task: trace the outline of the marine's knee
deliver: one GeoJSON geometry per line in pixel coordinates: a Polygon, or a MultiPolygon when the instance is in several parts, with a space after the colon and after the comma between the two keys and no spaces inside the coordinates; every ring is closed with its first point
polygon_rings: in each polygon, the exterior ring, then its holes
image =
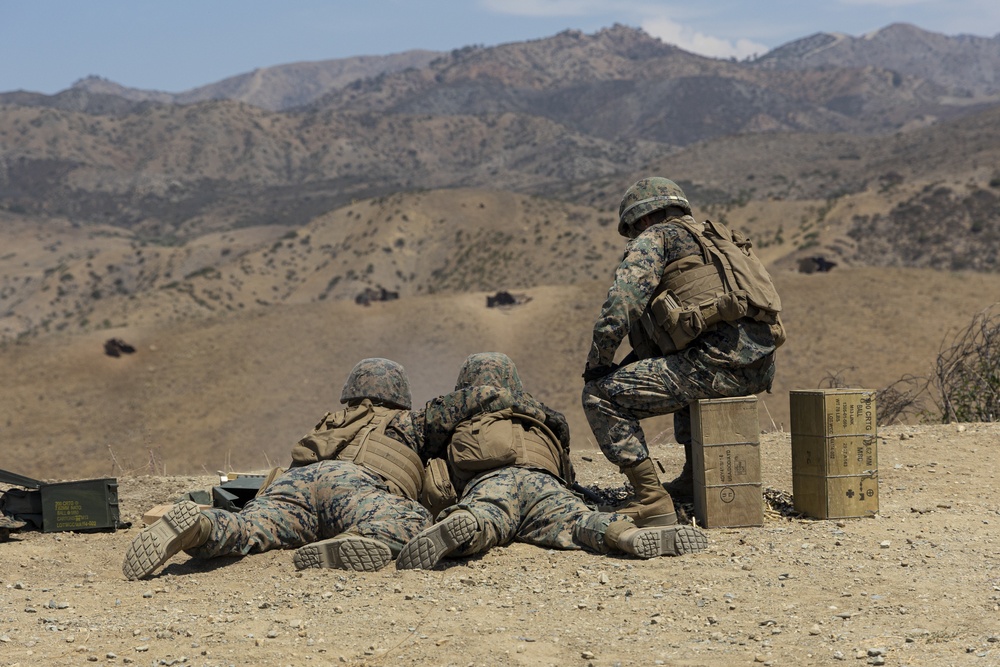
{"type": "Polygon", "coordinates": [[[582,391],[581,398],[583,405],[594,404],[600,402],[601,398],[606,395],[600,388],[597,381],[593,381],[585,384],[582,391]]]}

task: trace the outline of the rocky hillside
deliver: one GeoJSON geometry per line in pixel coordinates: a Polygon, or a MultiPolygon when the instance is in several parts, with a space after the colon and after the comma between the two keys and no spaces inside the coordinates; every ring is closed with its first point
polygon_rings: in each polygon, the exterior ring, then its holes
{"type": "Polygon", "coordinates": [[[489,114],[512,112],[544,117],[577,131],[609,139],[648,139],[672,146],[746,132],[799,130],[869,132],[896,129],[905,121],[922,114],[941,113],[944,90],[932,82],[895,74],[878,66],[813,68],[793,73],[697,56],[630,28],[617,26],[588,36],[571,30],[547,39],[490,48],[472,48],[456,51],[431,62],[428,67],[357,82],[318,100],[310,109],[374,109],[393,114],[489,114]]]}
{"type": "MultiPolygon", "coordinates": [[[[583,182],[549,176],[549,188],[561,196],[515,195],[515,189],[436,188],[340,202],[347,194],[326,181],[295,189],[278,185],[280,163],[266,146],[245,162],[211,150],[215,177],[201,182],[196,193],[185,189],[185,156],[167,151],[158,162],[172,180],[144,182],[143,196],[128,197],[129,183],[118,183],[116,195],[63,190],[50,217],[41,218],[15,206],[0,215],[0,236],[9,250],[0,256],[0,332],[4,339],[62,330],[91,330],[135,320],[135,297],[152,297],[159,319],[234,312],[280,304],[355,298],[369,290],[385,290],[404,297],[445,291],[523,289],[543,285],[567,285],[608,275],[621,248],[614,224],[618,198],[629,183],[648,172],[674,174],[694,203],[696,215],[717,219],[749,233],[763,259],[778,268],[793,268],[817,256],[844,266],[909,266],[998,272],[996,249],[1000,215],[996,109],[978,115],[891,137],[866,140],[845,135],[751,135],[699,144],[662,158],[650,157],[642,171],[583,182]],[[80,222],[89,214],[107,216],[104,224],[80,222]],[[114,223],[128,215],[129,227],[114,223]]],[[[21,178],[23,202],[40,188],[58,189],[59,164],[50,163],[52,180],[21,178]]],[[[457,174],[460,164],[430,172],[418,170],[405,177],[413,189],[436,183],[443,172],[457,174]]],[[[114,186],[106,170],[78,169],[74,175],[102,187],[114,186]]],[[[266,114],[250,107],[215,102],[220,119],[235,111],[266,114]]],[[[94,141],[110,149],[119,125],[109,124],[94,141]]],[[[496,178],[500,184],[531,176],[508,172],[496,178]]],[[[207,129],[193,118],[183,133],[207,129]]],[[[356,186],[359,195],[371,188],[364,181],[356,186]]],[[[52,130],[53,143],[63,141],[59,132],[52,130]]],[[[585,168],[567,159],[567,168],[585,168]]],[[[58,112],[46,111],[57,122],[58,112]]]]}
{"type": "Polygon", "coordinates": [[[8,215],[5,222],[8,252],[0,258],[0,337],[11,338],[33,331],[85,330],[155,317],[159,321],[248,311],[274,305],[357,298],[370,291],[404,297],[443,292],[521,290],[541,285],[567,285],[606,277],[620,252],[613,217],[587,207],[507,193],[470,190],[441,190],[365,200],[318,217],[302,228],[258,227],[208,234],[177,247],[148,244],[125,230],[54,224],[43,232],[8,215]],[[135,308],[141,296],[143,308],[135,308]]]}
{"type": "Polygon", "coordinates": [[[615,26],[591,35],[568,31],[546,39],[454,52],[279,66],[175,96],[142,95],[94,78],[52,97],[20,92],[0,97],[0,237],[6,250],[0,257],[0,330],[4,339],[64,330],[89,331],[135,320],[139,295],[156,305],[156,320],[248,310],[279,304],[355,298],[372,290],[407,295],[565,285],[606,276],[620,247],[612,223],[621,192],[638,177],[661,172],[681,182],[699,213],[748,231],[766,261],[785,269],[819,256],[843,266],[912,266],[997,272],[1000,107],[954,101],[959,87],[987,91],[985,82],[954,83],[934,69],[895,72],[876,65],[885,47],[916,63],[931,53],[987,54],[989,40],[945,37],[895,25],[859,41],[813,37],[781,48],[756,62],[729,62],[694,56],[629,27],[615,26]],[[852,43],[852,59],[809,65],[821,53],[834,53],[852,43]],[[293,98],[311,103],[288,111],[268,111],[293,98]]]}
{"type": "MultiPolygon", "coordinates": [[[[874,51],[867,64],[768,66],[703,58],[663,43],[641,31],[619,25],[590,35],[569,31],[545,39],[486,48],[469,47],[446,54],[410,53],[393,57],[293,64],[262,70],[176,95],[138,93],[95,78],[54,96],[20,92],[0,95],[0,208],[21,214],[67,217],[80,225],[112,224],[158,242],[180,242],[206,232],[273,224],[295,227],[353,200],[404,190],[450,187],[484,187],[608,205],[608,191],[619,191],[634,176],[681,149],[746,136],[781,137],[837,133],[846,137],[909,131],[983,108],[975,96],[956,101],[954,84],[943,78],[882,68],[874,51]],[[295,103],[295,110],[271,112],[295,103]]],[[[715,199],[737,200],[763,190],[744,175],[714,180],[715,199]]],[[[852,167],[818,180],[824,197],[858,188],[860,180],[852,167]]],[[[865,161],[874,146],[856,142],[838,155],[865,161]]],[[[969,54],[980,53],[979,42],[937,36],[957,52],[966,44],[969,54]]],[[[761,170],[782,158],[781,154],[749,154],[761,170]]],[[[737,143],[726,149],[732,162],[742,160],[737,143]]],[[[790,186],[781,196],[814,196],[790,186]]],[[[906,40],[894,40],[895,47],[909,53],[906,40]]]]}

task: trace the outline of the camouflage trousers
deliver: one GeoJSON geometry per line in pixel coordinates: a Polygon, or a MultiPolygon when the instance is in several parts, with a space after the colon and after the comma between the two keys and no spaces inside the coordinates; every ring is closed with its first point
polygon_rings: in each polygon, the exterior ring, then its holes
{"type": "Polygon", "coordinates": [[[610,551],[603,539],[609,523],[615,520],[628,520],[624,515],[594,511],[556,478],[547,473],[527,468],[508,467],[484,473],[470,481],[458,504],[439,513],[438,522],[460,508],[474,513],[483,529],[478,539],[468,546],[456,551],[455,555],[464,556],[483,552],[492,547],[518,541],[543,547],[567,550],[586,550],[601,553],[610,551]]]}
{"type": "Polygon", "coordinates": [[[774,363],[767,363],[758,368],[725,368],[690,359],[682,353],[640,360],[622,367],[605,377],[586,383],[583,392],[583,409],[600,448],[609,461],[621,467],[630,467],[650,456],[639,420],[673,413],[675,436],[680,444],[691,445],[690,404],[699,399],[745,396],[765,391],[770,387],[774,374],[774,363]]]}
{"type": "Polygon", "coordinates": [[[349,461],[327,460],[289,470],[275,479],[263,494],[249,502],[237,513],[214,509],[203,512],[212,520],[212,531],[206,544],[186,552],[191,556],[200,558],[257,553],[273,549],[293,548],[348,532],[377,540],[387,545],[394,555],[415,535],[432,524],[430,513],[417,502],[392,493],[380,477],[349,461]]]}

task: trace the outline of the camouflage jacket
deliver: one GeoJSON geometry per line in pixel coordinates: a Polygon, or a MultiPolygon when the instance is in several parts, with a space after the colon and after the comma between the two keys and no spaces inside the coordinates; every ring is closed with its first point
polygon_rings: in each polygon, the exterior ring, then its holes
{"type": "Polygon", "coordinates": [[[428,403],[425,412],[426,458],[443,457],[452,433],[460,423],[480,413],[497,411],[510,408],[516,413],[526,415],[544,423],[557,437],[562,448],[568,452],[570,444],[568,423],[562,414],[540,403],[524,391],[514,363],[503,353],[477,353],[470,356],[462,367],[454,392],[437,398],[428,403]]]}
{"type": "MultiPolygon", "coordinates": [[[[349,406],[335,412],[327,412],[310,432],[301,438],[292,448],[293,465],[306,465],[317,460],[333,458],[336,452],[352,442],[358,437],[374,415],[370,412],[373,408],[367,401],[362,402],[352,402],[349,406]]],[[[387,409],[380,406],[374,410],[389,414],[389,420],[385,428],[385,435],[419,453],[419,448],[422,442],[422,411],[387,409]]]]}
{"type": "MultiPolygon", "coordinates": [[[[700,247],[690,232],[667,220],[647,229],[627,244],[623,259],[616,271],[614,280],[593,330],[592,346],[587,359],[587,368],[612,365],[618,348],[627,337],[632,324],[637,322],[649,304],[668,266],[681,258],[702,252],[700,247]]],[[[775,351],[774,340],[767,325],[744,318],[736,323],[720,323],[715,330],[704,334],[681,353],[700,356],[704,362],[723,367],[737,367],[750,364],[775,351]]],[[[695,221],[689,216],[684,216],[690,223],[695,221]]]]}
{"type": "MultiPolygon", "coordinates": [[[[385,435],[413,450],[425,462],[431,458],[442,456],[451,434],[460,423],[478,414],[512,408],[522,413],[548,422],[547,413],[541,408],[536,408],[533,400],[523,394],[517,398],[506,389],[490,386],[479,386],[461,389],[429,401],[423,410],[397,410],[385,428],[385,435]]],[[[313,439],[321,439],[328,432],[327,421],[334,413],[327,413],[314,429],[299,441],[299,447],[313,439]]],[[[306,465],[306,461],[296,463],[292,465],[306,465]]],[[[566,430],[568,440],[568,426],[566,430]]]]}

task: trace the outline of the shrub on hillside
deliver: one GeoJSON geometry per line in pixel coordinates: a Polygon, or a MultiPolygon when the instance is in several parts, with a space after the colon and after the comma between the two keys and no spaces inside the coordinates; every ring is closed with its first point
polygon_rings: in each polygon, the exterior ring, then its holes
{"type": "Polygon", "coordinates": [[[995,304],[974,316],[970,324],[951,339],[946,338],[937,359],[931,383],[935,386],[942,422],[994,422],[1000,417],[1000,313],[997,309],[1000,304],[995,304]]]}

